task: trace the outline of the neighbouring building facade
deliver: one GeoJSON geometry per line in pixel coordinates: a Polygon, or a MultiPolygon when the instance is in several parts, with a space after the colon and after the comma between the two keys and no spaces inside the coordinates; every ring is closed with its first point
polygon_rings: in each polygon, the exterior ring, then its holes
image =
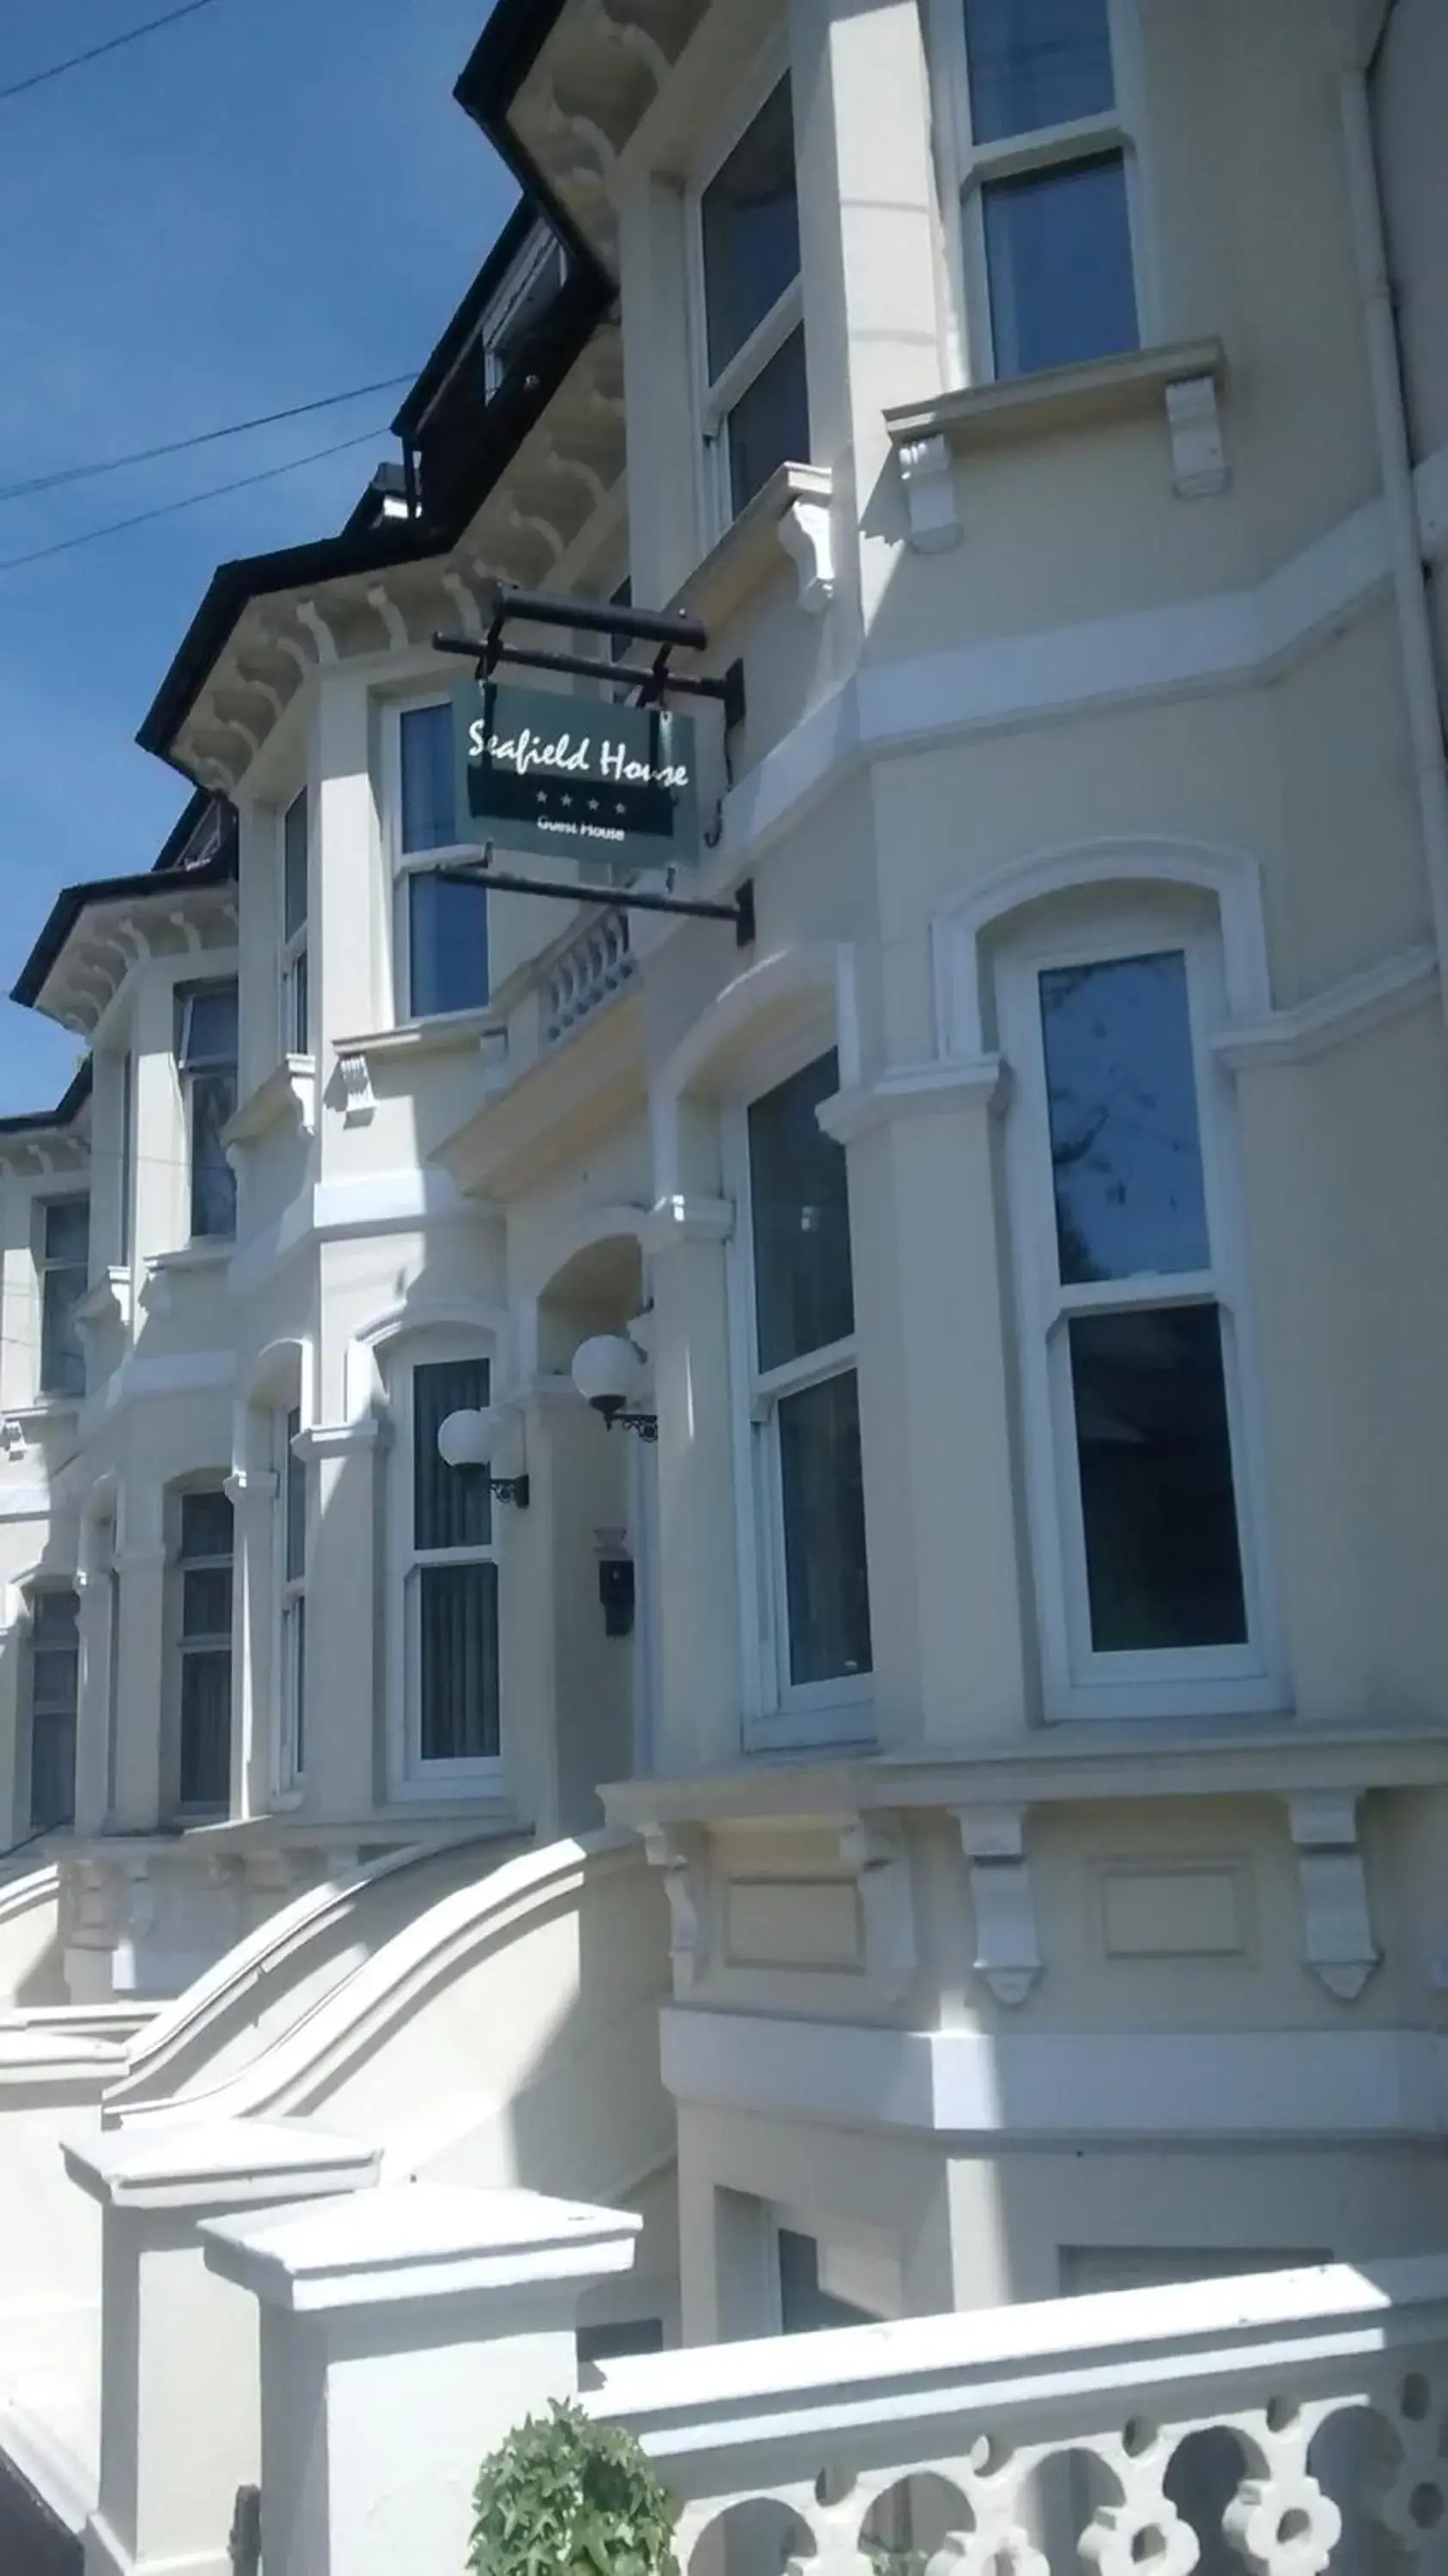
{"type": "MultiPolygon", "coordinates": [[[[458,95],[524,183],[525,200],[399,420],[407,469],[380,479],[340,536],[220,568],[145,722],[196,795],[156,868],[69,891],[42,932],[18,996],[77,1030],[86,1069],[54,1113],[0,1131],[0,1826],[45,1866],[0,1895],[18,2005],[104,2016],[161,2005],[178,2067],[237,1949],[284,2055],[320,1991],[289,1930],[321,1890],[380,1867],[388,1940],[430,1937],[393,1858],[426,1847],[451,1874],[436,1923],[576,1836],[614,1890],[557,1969],[568,2030],[607,2094],[608,2149],[587,2188],[639,2208],[648,2296],[599,2310],[598,2333],[689,2342],[1438,2243],[1446,2207],[1438,2070],[1448,1987],[1448,790],[1433,679],[1432,566],[1448,543],[1439,191],[1420,118],[1448,49],[1433,0],[499,0],[458,95]],[[677,665],[722,680],[728,708],[701,700],[703,865],[674,890],[754,919],[685,919],[487,888],[458,814],[449,631],[485,644],[499,581],[582,604],[685,612],[708,643],[677,665]],[[609,1906],[636,1968],[623,2079],[588,2050],[617,2005],[609,1906]],[[600,1336],[634,1345],[611,1426],[573,1378],[600,1336]],[[449,1466],[438,1433],[455,1413],[488,1415],[489,1466],[449,1466]],[[1386,288],[1383,209],[1410,274],[1400,336],[1386,288]]],[[[375,2077],[217,2099],[362,2128],[412,2169],[397,2089],[431,2080],[378,1971],[375,2077]]],[[[489,2173],[559,2187],[541,2132],[493,2100],[489,2173]]],[[[609,642],[514,620],[509,635],[600,657],[576,708],[617,702],[609,642]]],[[[526,2011],[493,1929],[475,2012],[526,2011]]],[[[123,2073],[109,2112],[164,2108],[165,2085],[123,2073]]]]}

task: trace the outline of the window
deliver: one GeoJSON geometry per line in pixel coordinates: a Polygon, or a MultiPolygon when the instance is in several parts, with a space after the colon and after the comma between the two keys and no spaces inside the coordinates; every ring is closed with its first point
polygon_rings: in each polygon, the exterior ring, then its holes
{"type": "Polygon", "coordinates": [[[32,1596],[29,1649],[30,1717],[30,1829],[36,1833],[71,1825],[74,1816],[76,1739],[79,1665],[78,1599],[74,1589],[40,1589],[32,1596]]]}
{"type": "Polygon", "coordinates": [[[454,1411],[487,1408],[491,1371],[486,1358],[472,1357],[418,1362],[409,1377],[411,1489],[404,1589],[409,1770],[495,1764],[499,1753],[498,1580],[492,1501],[486,1477],[446,1466],[437,1449],[438,1427],[454,1411]]]}
{"type": "Polygon", "coordinates": [[[237,1058],[238,1036],[237,985],[233,982],[178,988],[176,1054],[185,1105],[189,1180],[189,1224],[192,1240],[233,1237],[236,1223],[236,1182],[221,1138],[237,1106],[237,1058]]]}
{"type": "Polygon", "coordinates": [[[84,1350],[76,1311],[87,1291],[89,1263],[89,1200],[84,1196],[43,1203],[39,1213],[41,1236],[41,1339],[39,1392],[44,1396],[80,1397],[85,1391],[86,1375],[84,1350]]]}
{"type": "Polygon", "coordinates": [[[233,1560],[233,1514],[229,1497],[220,1488],[184,1493],[180,1499],[180,1543],[178,1561],[180,1592],[180,1723],[178,1802],[183,1809],[226,1809],[230,1801],[230,1733],[233,1560]]]}
{"type": "Polygon", "coordinates": [[[281,1744],[280,1785],[284,1790],[295,1786],[305,1768],[306,1628],[306,1547],[307,1471],[294,1446],[301,1429],[301,1413],[296,1408],[281,1418],[281,1457],[279,1465],[281,1544],[281,1744]]]}
{"type": "Polygon", "coordinates": [[[308,964],[309,871],[309,812],[305,790],[286,808],[282,831],[282,1053],[303,1056],[310,1055],[309,969],[308,964]]]}
{"type": "Polygon", "coordinates": [[[485,317],[482,328],[485,397],[491,402],[536,344],[565,282],[566,266],[562,245],[541,226],[530,239],[506,284],[485,317]]]}
{"type": "Polygon", "coordinates": [[[703,432],[714,478],[713,513],[721,527],[734,519],[782,462],[808,460],[810,450],[791,81],[781,81],[699,195],[698,223],[702,297],[703,432]]]}
{"type": "Polygon", "coordinates": [[[879,2321],[874,2311],[831,2292],[821,2285],[820,2245],[815,2238],[781,2226],[776,2239],[780,2292],[781,2330],[786,2336],[879,2321]]]}
{"type": "Polygon", "coordinates": [[[458,842],[452,708],[448,701],[398,711],[395,804],[398,907],[399,994],[406,994],[405,1015],[417,1020],[484,1006],[489,996],[488,913],[486,887],[445,877],[427,860],[445,857],[455,864],[476,864],[477,850],[458,842]]]}
{"type": "Polygon", "coordinates": [[[859,1724],[841,1726],[841,1711],[866,1698],[872,1663],[845,1155],[820,1128],[815,1110],[839,1088],[833,1051],[754,1100],[746,1115],[750,1249],[752,1258],[751,1417],[754,1424],[756,1481],[766,1538],[765,1624],[776,1640],[765,1685],[773,1713],[807,1735],[859,1732],[859,1724]]]}
{"type": "Polygon", "coordinates": [[[1260,1699],[1265,1679],[1260,1593],[1249,1538],[1246,1411],[1242,1383],[1243,1321],[1228,1219],[1229,1134],[1219,1075],[1202,1052],[1202,1020],[1216,1010],[1217,952],[1199,932],[1172,941],[1144,922],[1141,940],[1091,939],[1018,961],[1003,990],[1003,1026],[1021,1081],[1013,1154],[1023,1355],[1045,1655],[1056,1713],[1125,1715],[1260,1699]]]}
{"type": "Polygon", "coordinates": [[[119,1157],[118,1261],[122,1266],[129,1265],[132,1250],[134,1178],[134,1057],[129,1050],[121,1057],[119,1118],[120,1122],[119,1157]]]}
{"type": "Polygon", "coordinates": [[[1133,154],[1121,108],[1111,22],[1122,0],[936,0],[953,69],[967,302],[980,372],[1007,378],[1132,350],[1140,340],[1132,229],[1133,154]]]}

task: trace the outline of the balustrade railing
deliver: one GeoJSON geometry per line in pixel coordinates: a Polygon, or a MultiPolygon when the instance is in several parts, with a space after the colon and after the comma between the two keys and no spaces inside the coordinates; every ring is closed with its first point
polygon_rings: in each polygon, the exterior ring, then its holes
{"type": "Polygon", "coordinates": [[[544,1045],[556,1044],[617,994],[635,975],[638,963],[632,951],[628,915],[612,908],[590,921],[548,969],[543,990],[544,1045]]]}
{"type": "Polygon", "coordinates": [[[1103,2576],[1225,2576],[1246,2566],[1256,2576],[1371,2576],[1448,2561],[1448,2259],[1327,2268],[1083,2298],[618,2361],[584,2403],[634,2431],[683,2505],[676,2553],[683,2576],[999,2576],[1061,2576],[1082,2566],[1103,2576]]]}

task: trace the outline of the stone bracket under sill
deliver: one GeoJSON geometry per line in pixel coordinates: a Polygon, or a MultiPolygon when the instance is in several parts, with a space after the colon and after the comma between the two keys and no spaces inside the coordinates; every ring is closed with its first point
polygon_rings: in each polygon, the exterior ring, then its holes
{"type": "Polygon", "coordinates": [[[374,1083],[375,1070],[392,1064],[409,1065],[429,1056],[476,1049],[483,1057],[485,1085],[507,1071],[508,1029],[495,1001],[487,1009],[439,1015],[435,1018],[404,1023],[394,1028],[339,1038],[335,1046],[345,1125],[367,1124],[374,1115],[377,1105],[374,1083]]]}
{"type": "Polygon", "coordinates": [[[286,1055],[241,1103],[222,1133],[223,1148],[253,1145],[284,1119],[293,1118],[301,1134],[310,1135],[315,1131],[315,1058],[309,1055],[286,1055]]]}
{"type": "Polygon", "coordinates": [[[125,1266],[114,1265],[105,1268],[75,1307],[76,1320],[84,1332],[112,1326],[128,1329],[132,1321],[134,1300],[132,1272],[125,1266]]]}
{"type": "Polygon", "coordinates": [[[228,1236],[195,1242],[148,1258],[145,1264],[146,1277],[140,1293],[140,1301],[152,1316],[163,1316],[173,1311],[173,1278],[183,1274],[219,1275],[228,1268],[236,1249],[234,1238],[228,1236]]]}
{"type": "Polygon", "coordinates": [[[959,543],[963,530],[956,489],[955,458],[964,451],[1121,419],[1149,417],[1160,407],[1168,429],[1173,488],[1182,499],[1209,497],[1226,489],[1228,470],[1218,402],[1228,374],[1225,351],[1218,338],[1203,338],[948,392],[923,402],[893,407],[883,415],[898,464],[906,504],[909,544],[918,552],[942,551],[959,543]]]}
{"type": "Polygon", "coordinates": [[[797,568],[800,604],[811,614],[822,614],[834,596],[835,572],[831,527],[833,480],[829,467],[786,462],[776,469],[668,603],[671,610],[686,610],[711,624],[729,619],[778,567],[781,548],[797,568]]]}

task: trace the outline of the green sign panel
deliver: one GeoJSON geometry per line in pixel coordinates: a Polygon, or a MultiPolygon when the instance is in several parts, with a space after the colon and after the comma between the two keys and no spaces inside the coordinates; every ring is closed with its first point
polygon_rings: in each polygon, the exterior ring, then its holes
{"type": "Polygon", "coordinates": [[[701,851],[693,720],[663,708],[628,708],[476,678],[459,686],[454,697],[460,839],[492,840],[501,851],[575,860],[589,874],[631,874],[641,869],[697,866],[701,851]]]}

